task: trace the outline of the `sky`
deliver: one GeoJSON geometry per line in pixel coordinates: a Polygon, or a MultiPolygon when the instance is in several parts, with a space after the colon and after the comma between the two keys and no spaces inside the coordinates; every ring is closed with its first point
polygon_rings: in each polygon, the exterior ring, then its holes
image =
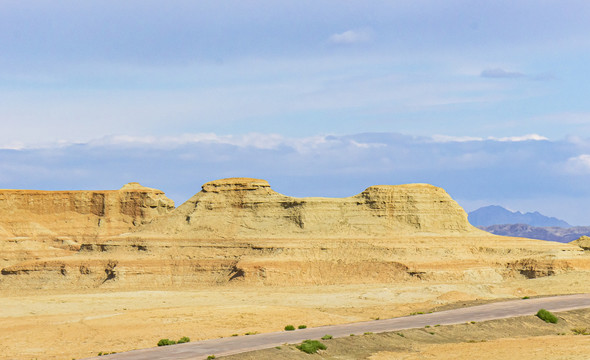
{"type": "Polygon", "coordinates": [[[353,196],[371,185],[425,182],[442,187],[468,211],[493,203],[518,211],[537,211],[579,225],[590,225],[590,101],[590,1],[321,1],[90,1],[2,0],[0,8],[0,188],[63,189],[115,189],[132,180],[163,190],[179,205],[196,192],[204,182],[224,177],[245,176],[267,179],[275,190],[290,196],[353,196]]]}

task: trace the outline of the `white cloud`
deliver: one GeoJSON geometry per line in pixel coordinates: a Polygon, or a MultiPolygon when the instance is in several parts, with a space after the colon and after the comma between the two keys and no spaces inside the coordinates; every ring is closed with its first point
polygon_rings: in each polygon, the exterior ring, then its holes
{"type": "Polygon", "coordinates": [[[532,141],[544,141],[549,140],[548,138],[537,134],[529,134],[521,136],[503,137],[500,138],[490,137],[487,139],[503,142],[511,142],[532,141]]]}
{"type": "Polygon", "coordinates": [[[22,142],[9,142],[11,143],[1,144],[0,145],[0,149],[5,150],[22,150],[26,147],[24,143],[22,142]]]}
{"type": "Polygon", "coordinates": [[[124,145],[141,146],[146,145],[161,148],[175,148],[179,146],[194,144],[220,144],[231,145],[241,147],[250,147],[260,149],[274,149],[288,142],[283,136],[276,134],[269,134],[251,133],[243,135],[218,135],[214,133],[197,133],[195,134],[185,134],[177,136],[165,136],[161,137],[151,136],[131,136],[125,135],[109,136],[90,141],[89,145],[95,146],[116,145],[124,145]]]}
{"type": "MultiPolygon", "coordinates": [[[[214,133],[194,133],[175,136],[142,136],[120,135],[105,136],[87,141],[69,141],[61,140],[49,142],[28,144],[21,142],[12,142],[0,145],[0,149],[11,150],[54,149],[63,148],[73,145],[87,145],[91,147],[114,146],[149,147],[161,149],[174,149],[182,146],[200,144],[212,144],[229,145],[244,148],[274,150],[284,147],[289,147],[302,154],[338,146],[349,146],[366,149],[373,148],[381,148],[391,145],[386,142],[367,142],[355,140],[353,135],[351,138],[319,135],[304,137],[286,137],[280,134],[250,133],[239,135],[221,135],[214,133]]],[[[502,137],[484,137],[464,136],[434,135],[430,137],[433,143],[460,143],[489,141],[508,142],[537,141],[549,140],[548,138],[537,134],[527,134],[522,136],[502,137]]]]}
{"type": "Polygon", "coordinates": [[[480,76],[486,78],[516,78],[523,77],[526,75],[525,74],[518,72],[512,71],[508,71],[501,68],[489,68],[491,69],[486,69],[481,72],[480,76]]]}
{"type": "Polygon", "coordinates": [[[344,32],[334,34],[329,37],[329,42],[337,44],[348,44],[361,43],[368,42],[372,40],[372,31],[368,29],[357,29],[355,30],[348,30],[344,32]]]}
{"type": "Polygon", "coordinates": [[[431,137],[433,141],[438,143],[457,142],[462,142],[483,141],[487,140],[503,142],[511,142],[534,141],[545,141],[550,140],[546,137],[542,136],[538,134],[527,134],[522,136],[500,137],[489,137],[485,138],[481,137],[461,136],[435,135],[431,137]]]}
{"type": "Polygon", "coordinates": [[[439,143],[456,142],[465,142],[478,141],[482,141],[485,139],[481,137],[463,136],[459,136],[437,135],[433,135],[432,138],[435,142],[439,143]]]}
{"type": "Polygon", "coordinates": [[[581,154],[581,155],[574,157],[569,158],[566,163],[566,169],[573,173],[590,173],[590,154],[581,154]]]}

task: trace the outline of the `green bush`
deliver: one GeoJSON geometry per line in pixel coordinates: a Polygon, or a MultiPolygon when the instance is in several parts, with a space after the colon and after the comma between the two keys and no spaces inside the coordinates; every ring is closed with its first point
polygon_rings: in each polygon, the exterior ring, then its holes
{"type": "Polygon", "coordinates": [[[305,325],[300,325],[299,324],[298,329],[305,329],[308,327],[305,325]]]}
{"type": "Polygon", "coordinates": [[[166,339],[160,339],[158,343],[157,342],[157,346],[163,346],[172,345],[176,344],[176,342],[172,340],[166,339]]]}
{"type": "Polygon", "coordinates": [[[540,309],[537,313],[536,316],[548,323],[556,323],[558,322],[558,318],[555,315],[548,311],[544,309],[540,309]]]}
{"type": "Polygon", "coordinates": [[[186,343],[190,342],[190,338],[185,336],[186,337],[183,337],[177,341],[178,344],[185,343],[186,343]]]}
{"type": "Polygon", "coordinates": [[[309,354],[317,353],[318,350],[323,350],[327,349],[326,345],[317,340],[306,340],[301,343],[301,344],[297,346],[297,349],[309,354]]]}
{"type": "Polygon", "coordinates": [[[325,334],[327,335],[325,335],[320,339],[324,340],[328,340],[333,338],[333,336],[331,335],[325,334]]]}
{"type": "Polygon", "coordinates": [[[574,328],[570,330],[576,335],[590,335],[590,332],[588,332],[587,328],[574,328]]]}
{"type": "Polygon", "coordinates": [[[190,342],[190,338],[185,336],[186,337],[183,337],[177,341],[166,339],[168,338],[160,339],[159,342],[157,344],[157,346],[163,346],[172,345],[190,342]]]}
{"type": "Polygon", "coordinates": [[[215,355],[209,355],[207,358],[207,360],[211,360],[216,358],[215,355]]]}
{"type": "Polygon", "coordinates": [[[289,325],[285,326],[284,330],[287,331],[291,331],[295,330],[295,327],[292,325],[289,325]]]}

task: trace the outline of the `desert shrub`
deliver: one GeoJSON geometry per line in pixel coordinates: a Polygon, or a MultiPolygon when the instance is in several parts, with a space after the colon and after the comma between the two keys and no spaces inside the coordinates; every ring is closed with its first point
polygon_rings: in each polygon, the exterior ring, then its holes
{"type": "Polygon", "coordinates": [[[556,323],[558,322],[558,318],[555,315],[548,311],[544,309],[540,309],[537,313],[536,316],[548,323],[556,323]]]}
{"type": "Polygon", "coordinates": [[[291,331],[295,330],[295,327],[292,325],[289,325],[285,326],[284,330],[287,331],[291,331]]]}
{"type": "Polygon", "coordinates": [[[190,342],[190,338],[185,336],[186,337],[183,337],[177,341],[178,344],[185,343],[186,343],[190,342]]]}
{"type": "Polygon", "coordinates": [[[324,344],[317,340],[306,340],[301,343],[301,344],[297,346],[297,349],[309,354],[317,353],[318,350],[324,350],[327,348],[324,344]]]}
{"type": "Polygon", "coordinates": [[[207,360],[212,360],[216,358],[215,355],[209,355],[207,358],[207,360]]]}
{"type": "Polygon", "coordinates": [[[570,330],[576,335],[590,335],[590,334],[587,329],[588,328],[574,328],[570,330]]]}
{"type": "Polygon", "coordinates": [[[325,334],[327,335],[325,335],[320,339],[324,340],[328,340],[333,338],[333,336],[331,335],[325,334]]]}
{"type": "Polygon", "coordinates": [[[298,329],[305,329],[308,327],[305,325],[300,325],[299,324],[298,329]]]}
{"type": "Polygon", "coordinates": [[[160,339],[158,343],[157,342],[157,346],[163,346],[172,345],[176,344],[176,342],[172,340],[166,339],[160,339]]]}

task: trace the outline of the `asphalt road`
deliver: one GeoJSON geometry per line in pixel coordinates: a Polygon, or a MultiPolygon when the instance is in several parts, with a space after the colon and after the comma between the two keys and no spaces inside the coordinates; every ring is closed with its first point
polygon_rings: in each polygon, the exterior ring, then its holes
{"type": "Polygon", "coordinates": [[[506,301],[427,314],[388,319],[319,327],[293,331],[287,331],[207,340],[176,345],[137,350],[105,356],[89,358],[100,360],[114,359],[119,360],[160,359],[164,360],[199,359],[205,359],[210,355],[221,356],[274,347],[288,343],[298,343],[306,339],[318,339],[327,334],[337,337],[351,336],[350,334],[361,335],[367,332],[377,333],[424,327],[428,325],[446,325],[462,323],[473,321],[481,321],[529,315],[535,314],[541,308],[557,312],[585,308],[590,308],[590,294],[581,294],[520,300],[506,301]]]}

